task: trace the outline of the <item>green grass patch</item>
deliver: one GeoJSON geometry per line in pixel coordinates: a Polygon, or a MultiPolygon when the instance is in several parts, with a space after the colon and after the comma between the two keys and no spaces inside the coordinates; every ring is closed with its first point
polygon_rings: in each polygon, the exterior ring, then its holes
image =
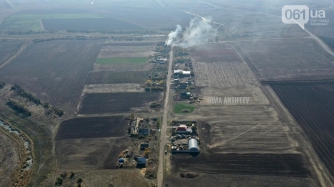
{"type": "Polygon", "coordinates": [[[174,113],[190,113],[194,111],[195,107],[195,106],[188,104],[180,103],[178,103],[174,105],[174,113]]]}
{"type": "Polygon", "coordinates": [[[9,17],[5,18],[0,26],[0,31],[20,31],[24,32],[29,31],[41,31],[43,30],[42,26],[41,19],[65,19],[86,18],[104,18],[100,14],[96,14],[91,13],[87,14],[15,14],[9,17]]]}
{"type": "Polygon", "coordinates": [[[117,57],[113,58],[98,58],[96,61],[97,64],[132,64],[145,63],[151,58],[145,57],[117,57]]]}

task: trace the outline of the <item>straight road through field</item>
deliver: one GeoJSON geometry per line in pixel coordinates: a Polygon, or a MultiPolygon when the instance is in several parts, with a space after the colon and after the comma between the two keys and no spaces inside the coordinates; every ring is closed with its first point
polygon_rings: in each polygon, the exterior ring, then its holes
{"type": "Polygon", "coordinates": [[[308,33],[311,37],[313,39],[328,53],[333,56],[334,56],[334,52],[319,38],[312,33],[308,30],[305,28],[304,31],[308,33]]]}
{"type": "Polygon", "coordinates": [[[15,55],[14,55],[4,63],[0,66],[0,70],[2,68],[9,63],[21,53],[21,52],[25,50],[27,46],[31,44],[31,41],[28,41],[24,43],[19,50],[20,51],[17,51],[15,55]]]}
{"type": "Polygon", "coordinates": [[[162,187],[163,185],[163,181],[164,161],[164,152],[165,146],[167,142],[166,132],[167,130],[167,120],[169,108],[169,98],[170,86],[172,71],[173,52],[173,48],[171,48],[170,57],[168,67],[168,71],[166,83],[166,89],[164,107],[163,118],[161,130],[160,146],[159,155],[159,163],[157,179],[157,183],[158,187],[162,187]]]}

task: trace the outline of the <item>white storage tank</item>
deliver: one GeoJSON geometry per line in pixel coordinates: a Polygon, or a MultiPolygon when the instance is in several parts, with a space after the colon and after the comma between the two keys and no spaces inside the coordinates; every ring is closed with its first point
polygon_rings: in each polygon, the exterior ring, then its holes
{"type": "Polygon", "coordinates": [[[188,148],[190,152],[199,152],[198,143],[198,141],[196,139],[192,138],[188,140],[188,147],[190,148],[188,148]]]}

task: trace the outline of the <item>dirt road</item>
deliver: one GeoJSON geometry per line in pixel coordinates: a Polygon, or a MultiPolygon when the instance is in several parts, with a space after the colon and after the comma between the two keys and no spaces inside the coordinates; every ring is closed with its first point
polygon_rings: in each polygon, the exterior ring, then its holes
{"type": "Polygon", "coordinates": [[[313,39],[328,53],[333,56],[334,56],[334,52],[319,38],[312,33],[308,30],[305,28],[304,31],[308,33],[311,37],[313,39]]]}
{"type": "Polygon", "coordinates": [[[20,51],[16,51],[18,52],[13,56],[0,66],[0,70],[2,68],[9,63],[15,58],[23,51],[25,50],[27,46],[31,44],[31,41],[28,41],[24,43],[19,50],[20,51]]]}
{"type": "Polygon", "coordinates": [[[162,187],[163,185],[163,180],[164,174],[163,176],[164,170],[164,155],[165,146],[167,142],[166,132],[167,130],[167,120],[169,108],[169,98],[170,86],[172,71],[173,51],[173,49],[171,49],[170,55],[170,59],[169,61],[167,78],[166,83],[166,91],[164,107],[163,118],[161,130],[160,148],[159,155],[159,165],[157,177],[157,181],[158,187],[162,187]]]}

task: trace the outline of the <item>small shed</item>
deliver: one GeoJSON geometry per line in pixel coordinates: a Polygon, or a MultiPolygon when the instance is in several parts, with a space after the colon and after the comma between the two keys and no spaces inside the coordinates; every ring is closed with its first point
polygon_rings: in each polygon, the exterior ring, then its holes
{"type": "Polygon", "coordinates": [[[120,163],[124,163],[124,158],[119,158],[118,162],[120,163]]]}
{"type": "Polygon", "coordinates": [[[138,157],[137,160],[137,168],[142,168],[146,167],[146,158],[138,157]]]}
{"type": "Polygon", "coordinates": [[[140,150],[142,150],[142,151],[146,149],[147,148],[149,148],[149,144],[147,143],[144,143],[140,144],[140,150]]]}

